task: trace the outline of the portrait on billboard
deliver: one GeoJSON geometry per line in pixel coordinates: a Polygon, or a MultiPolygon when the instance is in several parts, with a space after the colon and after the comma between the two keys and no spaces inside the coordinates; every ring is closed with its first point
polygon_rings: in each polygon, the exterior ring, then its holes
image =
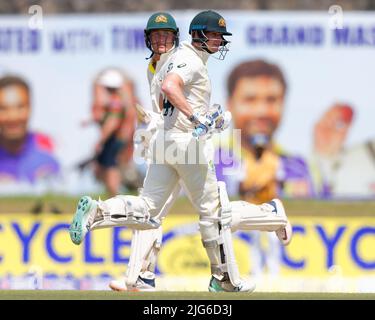
{"type": "Polygon", "coordinates": [[[24,183],[33,185],[37,183],[41,180],[59,176],[60,166],[58,160],[54,154],[54,144],[51,138],[45,134],[31,129],[29,125],[33,107],[32,102],[32,90],[28,82],[22,77],[15,75],[4,75],[0,79],[0,186],[12,183],[24,183]]]}

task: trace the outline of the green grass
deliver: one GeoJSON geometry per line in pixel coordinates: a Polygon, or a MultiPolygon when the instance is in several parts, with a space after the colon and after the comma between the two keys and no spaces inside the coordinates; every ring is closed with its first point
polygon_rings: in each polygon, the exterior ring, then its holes
{"type": "Polygon", "coordinates": [[[86,291],[46,290],[0,290],[0,300],[360,300],[375,300],[375,293],[364,293],[360,294],[356,293],[281,293],[258,292],[252,293],[220,293],[198,292],[141,292],[123,292],[101,291],[86,291]]]}
{"type": "MultiPolygon", "coordinates": [[[[307,216],[311,215],[316,216],[375,216],[375,201],[331,201],[309,200],[285,200],[284,203],[289,216],[307,216]]],[[[28,196],[0,197],[0,213],[28,213],[39,199],[44,203],[43,212],[50,212],[52,206],[58,207],[61,212],[72,213],[75,211],[76,204],[80,197],[76,197],[64,195],[45,195],[41,197],[28,196]]],[[[170,214],[197,214],[189,201],[185,197],[181,197],[176,202],[172,208],[170,214]]],[[[107,199],[106,195],[100,195],[102,199],[107,199]]],[[[97,199],[99,195],[89,195],[97,199]]]]}

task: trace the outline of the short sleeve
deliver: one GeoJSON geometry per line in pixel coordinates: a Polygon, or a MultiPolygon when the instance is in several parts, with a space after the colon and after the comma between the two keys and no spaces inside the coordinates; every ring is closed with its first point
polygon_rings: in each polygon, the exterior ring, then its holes
{"type": "Polygon", "coordinates": [[[193,81],[194,75],[200,70],[200,66],[199,61],[196,61],[193,59],[184,58],[183,56],[179,57],[176,57],[173,61],[168,64],[167,69],[167,73],[175,73],[179,75],[182,79],[185,85],[191,84],[193,81]]]}

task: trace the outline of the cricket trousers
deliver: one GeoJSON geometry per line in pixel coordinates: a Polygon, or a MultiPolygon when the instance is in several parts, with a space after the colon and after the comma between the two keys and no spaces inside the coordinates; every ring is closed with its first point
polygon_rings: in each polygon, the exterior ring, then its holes
{"type": "Polygon", "coordinates": [[[146,203],[151,216],[160,218],[159,214],[165,212],[161,210],[178,183],[181,182],[187,195],[201,217],[216,216],[219,206],[219,200],[218,187],[213,160],[213,146],[211,140],[197,140],[192,137],[191,132],[177,132],[160,130],[156,135],[155,139],[151,147],[152,153],[151,161],[144,182],[142,194],[142,198],[146,203]]]}

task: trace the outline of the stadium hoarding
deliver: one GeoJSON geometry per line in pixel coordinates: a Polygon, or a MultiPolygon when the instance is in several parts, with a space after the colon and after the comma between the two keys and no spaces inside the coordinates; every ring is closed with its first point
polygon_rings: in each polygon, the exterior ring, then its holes
{"type": "MultiPolygon", "coordinates": [[[[28,214],[11,215],[3,214],[0,226],[0,288],[29,288],[30,283],[45,288],[67,289],[104,288],[110,279],[123,276],[129,259],[130,249],[131,231],[123,227],[97,230],[89,233],[82,245],[76,246],[70,241],[68,231],[71,215],[43,215],[43,219],[36,219],[28,214]]],[[[295,232],[293,242],[283,249],[277,262],[280,266],[278,274],[269,274],[266,270],[263,276],[263,286],[275,291],[275,283],[272,287],[268,279],[278,279],[277,284],[284,283],[291,279],[298,279],[299,283],[306,283],[306,291],[322,288],[316,283],[324,283],[328,281],[351,281],[354,291],[366,290],[375,291],[375,257],[373,249],[375,242],[375,218],[371,217],[292,217],[291,221],[295,232]]],[[[163,242],[156,270],[163,286],[169,286],[169,290],[185,289],[190,290],[202,289],[202,279],[206,279],[210,273],[208,260],[201,243],[196,216],[190,215],[172,215],[165,220],[163,228],[163,242]]],[[[246,277],[250,277],[254,266],[250,256],[254,246],[252,232],[234,232],[234,247],[241,274],[246,277]]],[[[286,288],[277,287],[277,289],[285,292],[286,288]]]]}
{"type": "MultiPolygon", "coordinates": [[[[212,101],[226,105],[226,82],[228,74],[240,62],[261,58],[279,65],[285,74],[288,84],[287,99],[283,121],[277,132],[277,140],[286,150],[309,158],[312,154],[314,125],[327,108],[338,101],[350,104],[355,112],[355,118],[344,146],[355,148],[346,156],[342,171],[335,173],[339,180],[339,190],[344,196],[367,197],[375,195],[375,174],[372,150],[361,144],[374,138],[373,127],[375,92],[369,88],[375,69],[373,58],[375,48],[374,13],[354,12],[345,12],[342,29],[333,29],[331,23],[332,16],[325,12],[267,12],[221,11],[227,20],[227,27],[233,32],[230,51],[224,62],[213,59],[209,61],[210,76],[213,86],[212,101]],[[362,164],[361,173],[349,169],[362,164]]],[[[92,99],[92,83],[95,76],[104,68],[110,66],[120,67],[134,80],[139,100],[145,107],[150,108],[145,59],[149,54],[143,42],[143,31],[150,12],[132,14],[90,15],[53,15],[44,17],[42,29],[30,29],[28,22],[30,16],[2,16],[0,23],[0,69],[3,74],[13,73],[25,78],[32,88],[32,108],[31,129],[48,134],[55,143],[55,152],[61,166],[61,173],[54,181],[41,179],[37,185],[13,181],[6,174],[1,177],[0,192],[4,194],[54,192],[77,193],[101,191],[101,186],[95,182],[92,172],[81,173],[75,165],[92,156],[98,132],[96,126],[82,127],[81,122],[89,117],[92,99]]],[[[188,24],[197,11],[172,12],[178,23],[182,40],[188,39],[188,24]]]]}

